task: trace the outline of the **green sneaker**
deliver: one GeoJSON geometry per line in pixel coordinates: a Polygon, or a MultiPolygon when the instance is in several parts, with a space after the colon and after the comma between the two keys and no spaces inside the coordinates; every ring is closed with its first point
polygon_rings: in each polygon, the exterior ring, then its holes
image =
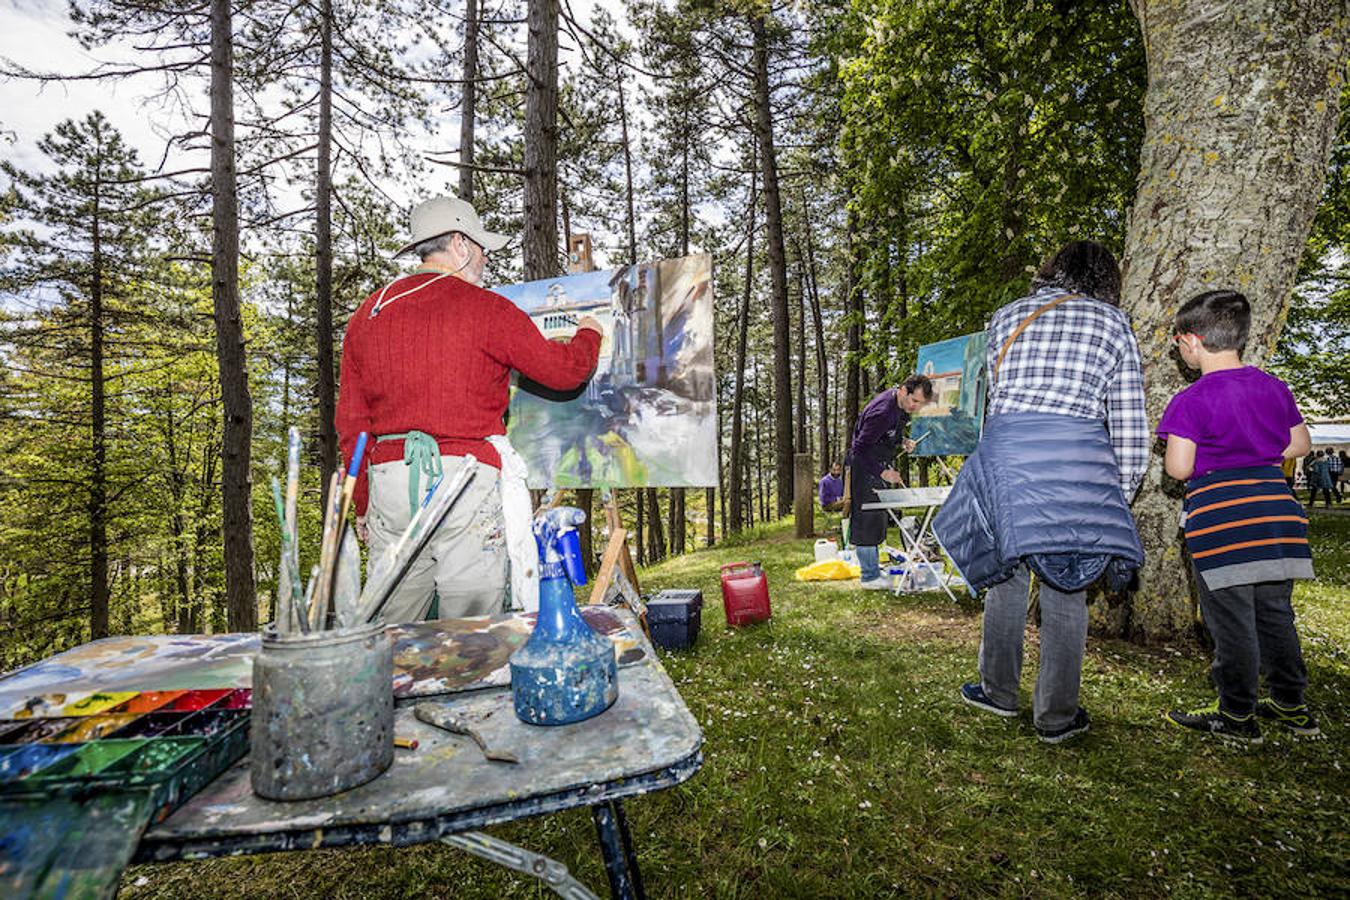
{"type": "Polygon", "coordinates": [[[1285,707],[1270,698],[1262,698],[1257,703],[1256,712],[1257,716],[1282,725],[1294,733],[1304,737],[1315,737],[1322,734],[1316,720],[1309,712],[1306,704],[1293,707],[1285,707]]]}
{"type": "Polygon", "coordinates": [[[1177,726],[1212,734],[1223,739],[1247,744],[1253,746],[1262,744],[1263,740],[1254,714],[1239,718],[1220,711],[1217,700],[1208,706],[1186,712],[1174,710],[1164,714],[1166,720],[1177,726]]]}

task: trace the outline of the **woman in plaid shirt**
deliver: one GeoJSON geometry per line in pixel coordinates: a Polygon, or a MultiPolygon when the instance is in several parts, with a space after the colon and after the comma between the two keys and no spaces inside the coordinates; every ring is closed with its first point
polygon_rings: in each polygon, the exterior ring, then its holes
{"type": "Polygon", "coordinates": [[[1086,587],[1103,573],[1118,584],[1143,562],[1143,551],[1128,507],[1145,473],[1150,435],[1145,409],[1140,353],[1127,315],[1119,309],[1120,271],[1111,253],[1093,242],[1081,241],[1064,246],[1032,279],[1032,293],[997,310],[988,328],[987,368],[990,387],[988,417],[979,449],[968,461],[934,529],[974,588],[988,587],[979,655],[980,681],[961,686],[964,702],[1001,716],[1016,717],[1031,570],[1040,577],[1041,641],[1040,668],[1033,700],[1034,723],[1042,741],[1057,743],[1088,730],[1088,714],[1077,703],[1088,622],[1086,587]]]}

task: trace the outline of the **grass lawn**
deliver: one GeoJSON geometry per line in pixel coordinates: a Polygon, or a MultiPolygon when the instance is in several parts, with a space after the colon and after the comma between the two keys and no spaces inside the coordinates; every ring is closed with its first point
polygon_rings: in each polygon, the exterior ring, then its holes
{"type": "MultiPolygon", "coordinates": [[[[792,540],[790,526],[776,527],[645,570],[643,588],[700,586],[706,598],[700,642],[692,652],[664,655],[665,664],[705,732],[705,767],[684,786],[626,803],[649,894],[684,897],[878,897],[902,894],[979,895],[1332,896],[1350,885],[1350,784],[1345,726],[1350,706],[1350,515],[1314,514],[1312,530],[1319,581],[1300,584],[1294,598],[1312,683],[1309,694],[1328,737],[1305,741],[1268,727],[1264,746],[1242,751],[1161,723],[1160,711],[1210,700],[1206,658],[1190,649],[1141,647],[1092,639],[1084,666],[1083,703],[1093,715],[1093,730],[1079,741],[1051,747],[1036,740],[1028,710],[1017,720],[1002,720],[962,705],[956,687],[974,676],[981,611],[975,602],[861,592],[854,583],[800,585],[791,572],[811,559],[809,542],[792,540]],[[724,627],[716,567],[746,557],[762,560],[770,574],[774,619],[766,625],[735,632],[724,627]]],[[[553,896],[534,882],[439,845],[412,848],[321,851],[133,868],[123,879],[123,896],[270,897],[430,896],[468,898],[553,896]]],[[[589,813],[577,811],[491,831],[558,860],[602,896],[606,885],[589,813]]],[[[1022,701],[1029,709],[1035,662],[1035,634],[1030,635],[1022,701]]]]}

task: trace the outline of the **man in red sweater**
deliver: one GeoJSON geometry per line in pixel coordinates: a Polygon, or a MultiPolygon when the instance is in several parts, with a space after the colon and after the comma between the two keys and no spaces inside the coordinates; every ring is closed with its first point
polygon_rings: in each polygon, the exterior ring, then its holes
{"type": "Polygon", "coordinates": [[[584,317],[570,342],[547,341],[526,314],[507,299],[480,287],[487,252],[500,250],[509,239],[485,230],[472,206],[458,198],[438,197],[415,206],[411,216],[412,240],[397,253],[417,252],[422,265],[368,297],[351,318],[345,335],[336,423],[343,457],[350,459],[359,432],[368,432],[372,440],[354,495],[359,533],[369,541],[373,561],[397,540],[435,478],[443,473],[447,483],[472,454],[476,477],[401,584],[384,612],[388,623],[425,619],[435,595],[444,618],[490,614],[501,610],[507,577],[507,557],[500,492],[502,458],[493,442],[504,441],[511,372],[516,370],[548,388],[566,392],[585,383],[596,366],[601,339],[600,326],[593,317],[584,317]]]}

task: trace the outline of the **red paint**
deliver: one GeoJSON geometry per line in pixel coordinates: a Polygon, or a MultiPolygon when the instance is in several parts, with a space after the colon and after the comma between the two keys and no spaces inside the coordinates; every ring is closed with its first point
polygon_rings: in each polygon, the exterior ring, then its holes
{"type": "Polygon", "coordinates": [[[721,566],[721,586],[727,623],[731,626],[738,626],[765,621],[772,617],[766,577],[759,563],[737,562],[721,566]]]}
{"type": "Polygon", "coordinates": [[[250,709],[252,690],[247,688],[233,690],[220,705],[220,708],[229,709],[250,709]]]}
{"type": "Polygon", "coordinates": [[[109,713],[147,713],[159,710],[186,693],[186,691],[178,690],[171,691],[149,691],[143,692],[112,709],[109,713]]]}
{"type": "Polygon", "coordinates": [[[161,711],[171,711],[175,712],[194,711],[203,709],[214,704],[233,691],[229,689],[214,689],[212,690],[198,690],[188,691],[165,707],[161,707],[161,711]]]}

